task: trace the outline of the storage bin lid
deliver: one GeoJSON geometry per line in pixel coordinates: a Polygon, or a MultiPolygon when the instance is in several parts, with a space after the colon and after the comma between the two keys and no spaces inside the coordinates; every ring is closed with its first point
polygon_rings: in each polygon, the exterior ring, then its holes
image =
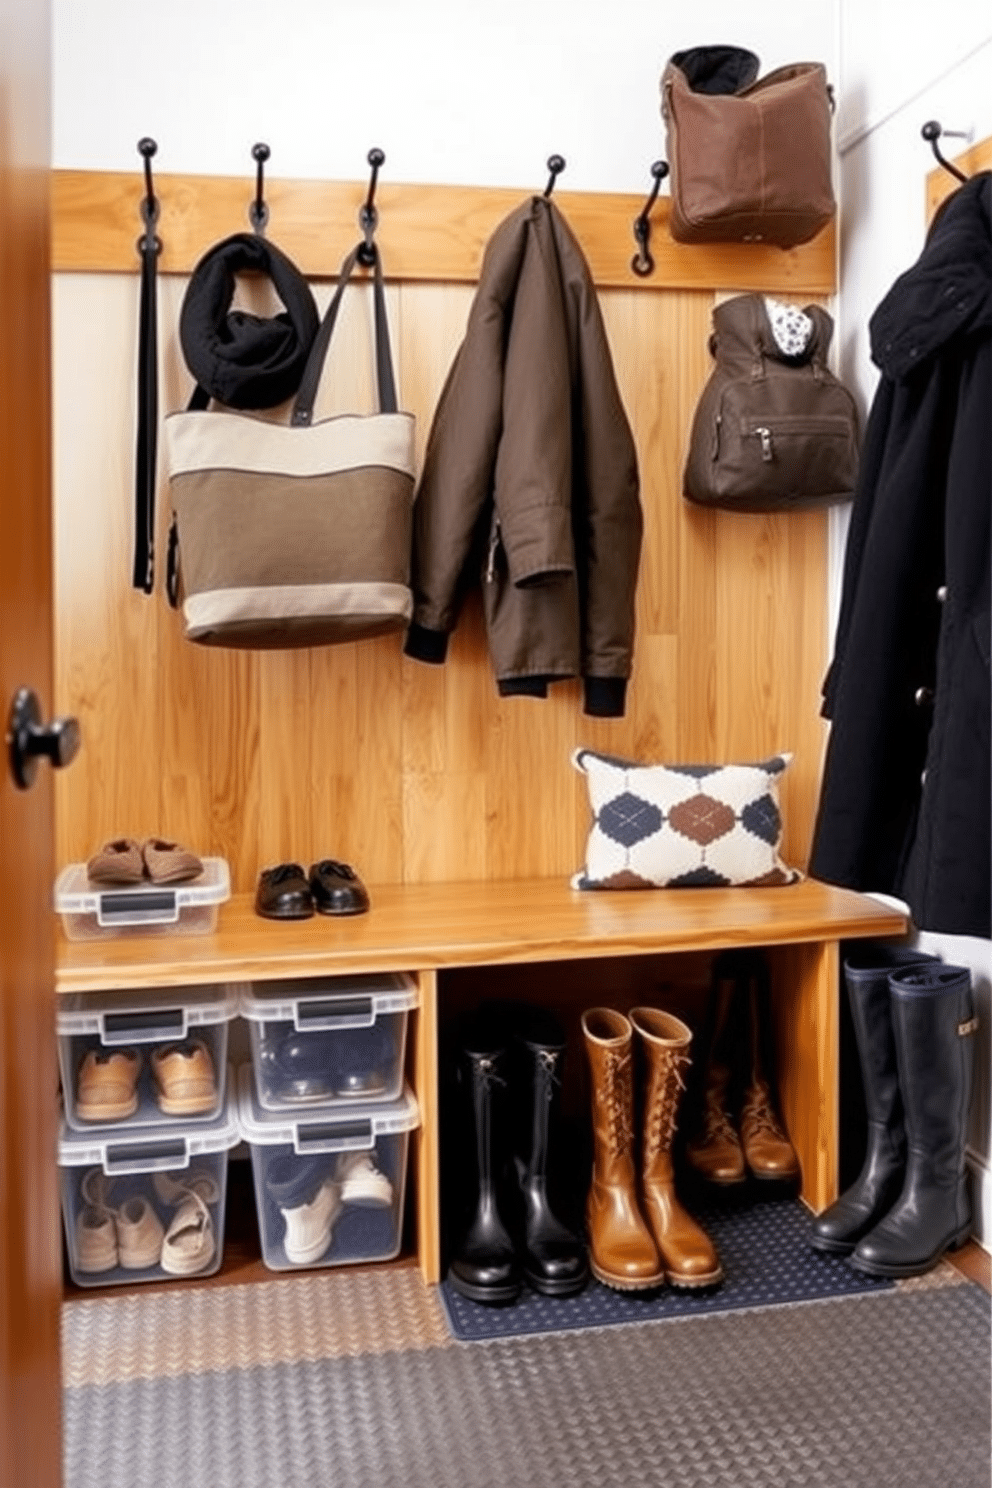
{"type": "Polygon", "coordinates": [[[399,1100],[377,1104],[369,1102],[356,1103],[343,1110],[340,1105],[322,1110],[312,1110],[305,1116],[290,1120],[284,1113],[265,1111],[258,1102],[252,1065],[244,1063],[237,1072],[237,1108],[240,1133],[245,1140],[256,1145],[291,1144],[297,1154],[371,1149],[378,1137],[407,1132],[419,1126],[419,1110],[416,1098],[408,1084],[399,1100]]]}
{"type": "Polygon", "coordinates": [[[60,995],[57,1001],[56,1031],[61,1036],[98,1035],[103,1045],[126,1045],[184,1039],[191,1028],[227,1022],[237,1014],[239,988],[237,984],[201,985],[119,990],[99,990],[60,995]]]}
{"type": "Polygon", "coordinates": [[[247,1020],[267,1022],[290,1022],[301,1032],[370,1026],[381,1015],[409,1010],[419,1005],[418,983],[407,973],[357,974],[276,981],[271,983],[247,983],[240,988],[239,1011],[247,1020]]]}
{"type": "MultiPolygon", "coordinates": [[[[193,1158],[229,1150],[241,1141],[234,1097],[230,1092],[224,1108],[215,1121],[199,1125],[176,1125],[164,1131],[160,1128],[129,1128],[122,1126],[110,1133],[106,1129],[92,1132],[71,1130],[63,1119],[58,1139],[58,1161],[61,1166],[100,1166],[107,1174],[178,1170],[187,1167],[193,1158]]],[[[234,1071],[228,1070],[228,1091],[233,1092],[234,1071]]]]}
{"type": "Polygon", "coordinates": [[[71,863],[58,875],[54,888],[54,907],[59,914],[95,916],[99,927],[178,923],[181,909],[218,904],[230,898],[230,874],[226,860],[219,857],[203,858],[203,873],[194,881],[172,884],[140,883],[99,888],[90,883],[85,863],[71,863]]]}

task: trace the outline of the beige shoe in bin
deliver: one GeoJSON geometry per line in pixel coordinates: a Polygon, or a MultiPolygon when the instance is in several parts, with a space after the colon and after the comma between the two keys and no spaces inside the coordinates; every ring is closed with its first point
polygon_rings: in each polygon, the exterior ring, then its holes
{"type": "Polygon", "coordinates": [[[339,1184],[342,1203],[372,1208],[389,1207],[393,1199],[393,1190],[391,1182],[375,1165],[372,1155],[366,1151],[343,1152],[337,1161],[336,1178],[339,1184]]]}
{"type": "Polygon", "coordinates": [[[156,1213],[147,1200],[139,1196],[128,1198],[115,1214],[119,1262],[122,1268],[132,1270],[144,1270],[158,1265],[161,1257],[164,1229],[156,1213]]]}
{"type": "Polygon", "coordinates": [[[320,1259],[329,1247],[333,1225],[342,1207],[341,1193],[337,1184],[332,1178],[326,1178],[311,1201],[295,1207],[280,1209],[286,1225],[284,1247],[287,1259],[294,1265],[306,1265],[320,1259]]]}
{"type": "Polygon", "coordinates": [[[140,1056],[134,1048],[117,1049],[93,1049],[87,1053],[80,1064],[76,1084],[76,1111],[80,1119],[95,1122],[110,1122],[124,1119],[133,1114],[138,1106],[137,1082],[140,1069],[140,1056]]]}
{"type": "Polygon", "coordinates": [[[106,1209],[85,1205],[77,1214],[75,1225],[75,1268],[81,1273],[93,1274],[115,1269],[119,1263],[117,1233],[113,1215],[106,1209]]]}
{"type": "Polygon", "coordinates": [[[216,1250],[213,1222],[209,1209],[199,1193],[189,1192],[178,1208],[161,1244],[161,1268],[168,1274],[180,1276],[194,1275],[206,1269],[213,1260],[216,1250]]]}
{"type": "Polygon", "coordinates": [[[218,1093],[212,1057],[203,1039],[193,1038],[179,1043],[166,1045],[153,1050],[150,1061],[157,1088],[157,1098],[160,1109],[168,1116],[191,1116],[205,1114],[213,1110],[217,1102],[218,1093]]]}
{"type": "Polygon", "coordinates": [[[173,1206],[182,1202],[191,1194],[195,1194],[208,1205],[218,1203],[220,1196],[220,1188],[214,1176],[205,1170],[184,1171],[178,1178],[167,1172],[154,1172],[153,1177],[153,1185],[157,1196],[163,1204],[173,1206]]]}

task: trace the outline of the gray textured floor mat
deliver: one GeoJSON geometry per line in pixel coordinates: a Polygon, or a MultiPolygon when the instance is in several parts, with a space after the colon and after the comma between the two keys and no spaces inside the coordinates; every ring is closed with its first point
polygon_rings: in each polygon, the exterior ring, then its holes
{"type": "Polygon", "coordinates": [[[65,1389],[65,1488],[370,1488],[598,1488],[655,1485],[700,1488],[990,1488],[990,1300],[978,1287],[962,1284],[616,1328],[239,1368],[65,1389]]]}

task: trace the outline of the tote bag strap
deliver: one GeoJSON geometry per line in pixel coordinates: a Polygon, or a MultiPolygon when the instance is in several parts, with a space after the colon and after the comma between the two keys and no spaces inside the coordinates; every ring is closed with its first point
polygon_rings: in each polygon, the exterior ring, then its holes
{"type": "Polygon", "coordinates": [[[154,570],[155,493],[157,466],[157,431],[158,413],[156,267],[162,244],[155,231],[155,218],[144,205],[145,232],[138,243],[141,260],[137,394],[138,409],[135,469],[135,523],[132,586],[148,595],[154,591],[154,570]]]}
{"type": "MultiPolygon", "coordinates": [[[[342,265],[336,290],[323,319],[306,365],[291,417],[291,426],[306,426],[312,424],[313,408],[326,356],[343,294],[358,260],[359,248],[365,250],[364,241],[350,253],[342,265]]],[[[373,242],[370,246],[373,257],[373,284],[376,372],[380,413],[397,412],[397,398],[394,379],[380,255],[377,247],[373,242]]]]}

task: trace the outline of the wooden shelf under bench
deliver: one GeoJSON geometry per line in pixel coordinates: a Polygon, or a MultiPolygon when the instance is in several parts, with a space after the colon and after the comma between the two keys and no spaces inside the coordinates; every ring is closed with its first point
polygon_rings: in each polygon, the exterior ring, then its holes
{"type": "Polygon", "coordinates": [[[56,955],[56,988],[59,993],[399,970],[418,976],[421,1005],[411,1024],[410,1070],[421,1111],[421,1127],[412,1148],[417,1257],[426,1281],[439,1281],[441,1262],[438,1103],[438,983],[445,970],[700,952],[750,944],[774,949],[772,964],[782,1112],[803,1167],[803,1197],[817,1211],[834,1197],[837,1183],[838,943],[849,938],[898,936],[908,929],[905,916],[872,899],[807,879],[789,887],[632,892],[574,891],[560,878],[494,882],[428,883],[371,887],[372,908],[366,916],[337,919],[320,916],[301,922],[272,922],[255,916],[250,895],[239,895],[221,907],[216,931],[202,936],[140,936],[72,942],[59,933],[56,955]]]}

